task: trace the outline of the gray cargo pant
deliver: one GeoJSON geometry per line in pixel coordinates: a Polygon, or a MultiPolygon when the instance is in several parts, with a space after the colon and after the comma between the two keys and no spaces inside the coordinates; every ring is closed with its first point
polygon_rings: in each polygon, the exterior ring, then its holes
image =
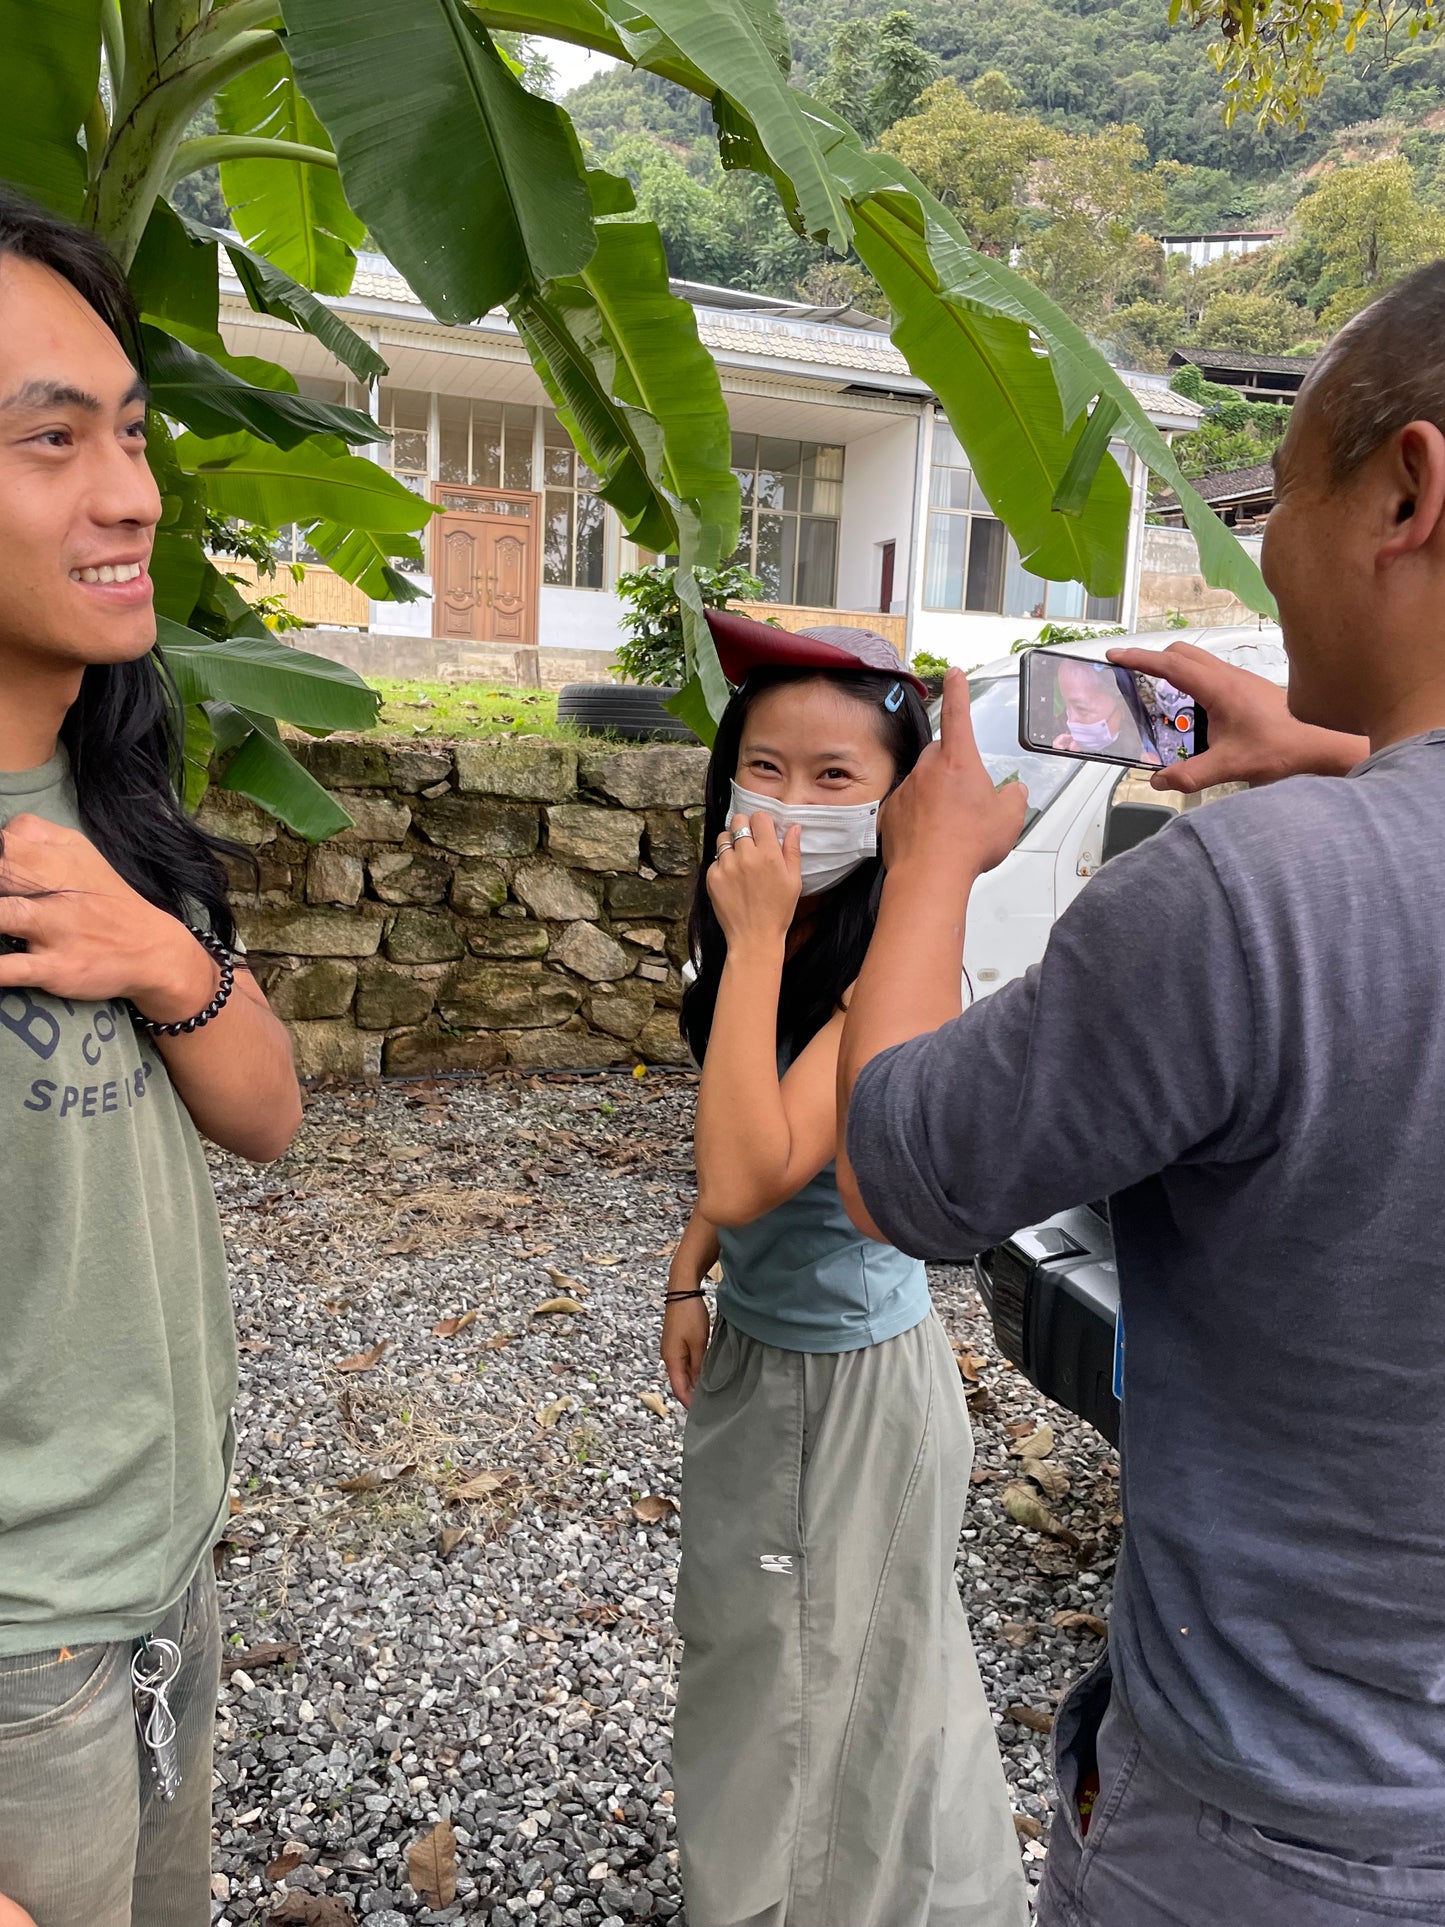
{"type": "Polygon", "coordinates": [[[219,1663],[219,1630],[214,1573],[209,1550],[185,1596],[153,1631],[179,1645],[182,1665],[168,1697],[178,1725],[181,1785],[173,1804],[160,1799],[136,1728],[130,1677],[132,1642],[86,1645],[64,1656],[55,1649],[0,1659],[0,1893],[27,1908],[39,1927],[204,1927],[210,1917],[212,1748],[219,1663]]]}
{"type": "Polygon", "coordinates": [[[1445,1844],[1384,1861],[1366,1861],[1268,1834],[1192,1796],[1152,1765],[1102,1660],[1068,1693],[1053,1727],[1058,1802],[1035,1927],[1382,1927],[1385,1922],[1445,1923],[1445,1844]],[[1095,1754],[1100,1787],[1087,1834],[1081,1837],[1076,1798],[1082,1770],[1095,1754]]]}

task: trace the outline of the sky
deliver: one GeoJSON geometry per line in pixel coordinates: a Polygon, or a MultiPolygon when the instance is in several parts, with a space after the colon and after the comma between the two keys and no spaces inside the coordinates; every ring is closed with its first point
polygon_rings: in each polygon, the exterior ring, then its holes
{"type": "Polygon", "coordinates": [[[608,57],[571,44],[539,37],[536,43],[550,58],[556,71],[559,97],[597,73],[606,71],[617,63],[608,57]]]}

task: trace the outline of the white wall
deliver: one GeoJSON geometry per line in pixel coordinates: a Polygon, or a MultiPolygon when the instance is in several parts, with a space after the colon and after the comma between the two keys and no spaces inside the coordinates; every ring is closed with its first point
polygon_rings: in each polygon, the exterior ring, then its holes
{"type": "Polygon", "coordinates": [[[624,639],[619,619],[623,608],[619,598],[609,591],[579,589],[543,584],[540,591],[538,642],[541,647],[614,650],[624,639]]]}
{"type": "Polygon", "coordinates": [[[891,540],[896,543],[893,613],[907,610],[907,577],[917,429],[916,416],[892,419],[886,428],[845,446],[842,514],[840,520],[836,606],[843,610],[878,611],[883,544],[891,540]]]}
{"type": "Polygon", "coordinates": [[[933,611],[915,608],[910,645],[913,653],[927,652],[943,658],[952,664],[969,670],[1008,654],[1013,643],[1021,637],[1033,639],[1044,625],[1042,620],[963,612],[933,611]]]}

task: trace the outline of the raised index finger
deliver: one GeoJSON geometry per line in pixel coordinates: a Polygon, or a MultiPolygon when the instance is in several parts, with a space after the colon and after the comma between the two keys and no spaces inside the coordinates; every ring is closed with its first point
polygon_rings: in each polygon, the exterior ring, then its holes
{"type": "Polygon", "coordinates": [[[952,666],[945,676],[941,709],[939,742],[946,762],[975,761],[977,754],[971,722],[971,709],[967,676],[963,670],[952,666]]]}

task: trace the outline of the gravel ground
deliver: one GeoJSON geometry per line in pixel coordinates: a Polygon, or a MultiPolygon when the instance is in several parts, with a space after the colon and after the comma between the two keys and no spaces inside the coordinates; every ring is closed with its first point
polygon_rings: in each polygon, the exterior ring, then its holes
{"type": "MultiPolygon", "coordinates": [[[[298,1142],[284,1161],[261,1171],[218,1157],[215,1172],[231,1253],[242,1370],[234,1512],[218,1557],[227,1658],[218,1731],[214,1923],[269,1919],[392,1927],[413,1918],[524,1927],[684,1920],[674,1845],[667,1734],[679,1653],[670,1622],[682,1423],[656,1357],[659,1291],[690,1202],[691,1077],[653,1070],[640,1082],[625,1074],[333,1088],[312,1098],[298,1142]],[[456,1850],[455,1899],[429,1888],[418,1841],[448,1847],[456,1850]]],[[[969,1384],[977,1441],[974,1501],[957,1566],[1006,1763],[1026,1867],[1036,1881],[1047,1841],[1047,1724],[1064,1686],[1097,1654],[1119,1526],[1115,1461],[1101,1439],[1044,1402],[995,1352],[981,1303],[958,1270],[938,1269],[931,1282],[969,1384]],[[1046,1447],[1045,1424],[1057,1435],[1034,1483],[1018,1451],[1046,1447]]]]}

